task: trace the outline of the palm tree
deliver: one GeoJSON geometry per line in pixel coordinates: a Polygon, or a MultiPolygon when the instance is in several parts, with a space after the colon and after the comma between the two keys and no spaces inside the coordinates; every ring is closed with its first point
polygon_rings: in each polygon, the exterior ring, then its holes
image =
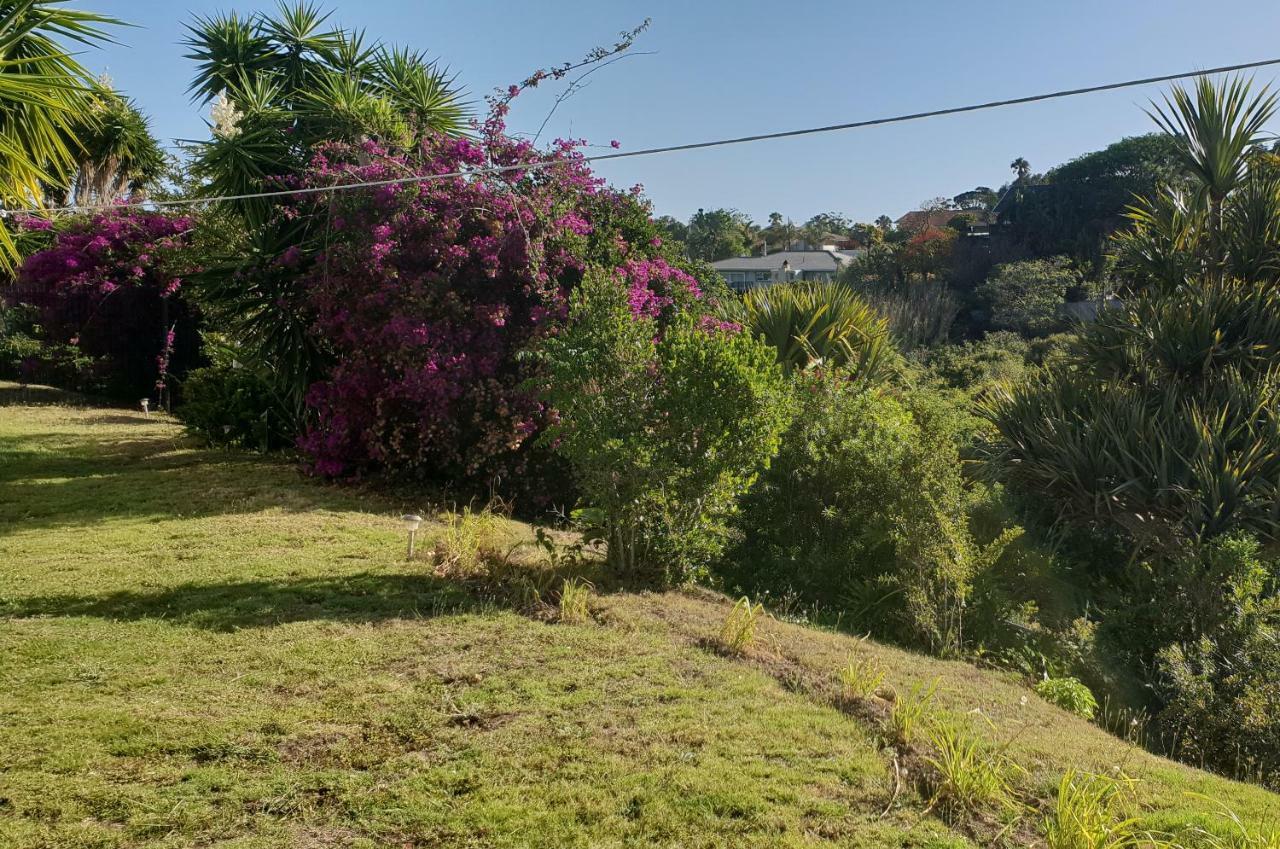
{"type": "Polygon", "coordinates": [[[1020,182],[1025,180],[1029,177],[1031,170],[1029,162],[1024,157],[1018,157],[1010,163],[1010,168],[1015,172],[1016,180],[1020,182]]]}
{"type": "Polygon", "coordinates": [[[167,162],[164,152],[150,130],[149,122],[133,101],[113,90],[106,78],[100,78],[96,90],[91,94],[88,108],[69,129],[68,143],[77,149],[73,175],[64,185],[49,187],[48,196],[62,203],[71,198],[80,205],[108,204],[145,188],[159,177],[167,162]]]}
{"type": "MultiPolygon", "coordinates": [[[[79,150],[73,129],[88,107],[94,77],[68,53],[68,44],[91,45],[106,39],[103,27],[121,22],[100,14],[65,8],[61,0],[0,0],[0,205],[6,208],[36,208],[42,203],[46,186],[63,184],[75,168],[79,150]]],[[[12,235],[0,220],[0,268],[10,269],[18,258],[12,235]]]]}
{"type": "MultiPolygon", "coordinates": [[[[409,149],[426,133],[457,135],[464,131],[469,111],[450,74],[418,52],[366,43],[363,32],[326,27],[329,16],[307,2],[279,6],[277,13],[242,17],[234,12],[195,18],[184,41],[198,67],[189,89],[198,103],[216,102],[211,138],[198,145],[194,168],[208,179],[207,192],[216,196],[260,192],[270,178],[292,173],[304,166],[314,145],[322,141],[376,139],[393,148],[409,149]]],[[[235,210],[252,228],[263,224],[273,206],[269,201],[257,200],[237,203],[235,210]]]]}

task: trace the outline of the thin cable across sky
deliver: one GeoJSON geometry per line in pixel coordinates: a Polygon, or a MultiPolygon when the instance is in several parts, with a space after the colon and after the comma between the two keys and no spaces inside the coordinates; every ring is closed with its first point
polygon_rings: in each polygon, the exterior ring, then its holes
{"type": "MultiPolygon", "coordinates": [[[[986,110],[1211,75],[1280,65],[1280,58],[1276,58],[1199,70],[1160,75],[1001,100],[843,123],[712,140],[584,156],[579,161],[595,162],[689,151],[872,127],[986,110]]],[[[20,212],[73,213],[134,208],[156,209],[203,205],[218,202],[304,195],[425,182],[434,180],[531,170],[565,164],[563,159],[502,166],[487,166],[439,174],[417,175],[381,180],[240,194],[114,204],[34,208],[30,210],[0,210],[0,217],[20,212]]]]}

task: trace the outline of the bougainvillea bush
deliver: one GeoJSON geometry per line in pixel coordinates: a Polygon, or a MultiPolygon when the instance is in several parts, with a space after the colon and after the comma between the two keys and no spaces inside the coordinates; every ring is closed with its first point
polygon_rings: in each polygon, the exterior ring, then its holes
{"type": "Polygon", "coordinates": [[[122,209],[53,223],[29,217],[19,225],[34,236],[44,230],[41,247],[28,255],[18,271],[16,284],[5,294],[11,304],[25,304],[33,316],[33,337],[40,343],[16,367],[23,380],[51,382],[122,398],[164,398],[173,381],[198,362],[199,340],[195,313],[182,296],[184,253],[189,246],[194,221],[188,216],[122,209]]]}
{"type": "Polygon", "coordinates": [[[321,219],[319,245],[311,258],[288,250],[275,263],[298,266],[306,311],[331,360],[326,377],[310,387],[307,398],[311,420],[299,443],[315,473],[340,478],[388,471],[490,493],[547,492],[545,476],[558,474],[548,452],[534,444],[550,413],[525,385],[536,365],[526,354],[535,340],[563,325],[570,295],[588,267],[674,269],[683,262],[661,239],[637,190],[622,192],[607,188],[589,171],[578,142],[558,142],[547,152],[506,136],[495,118],[474,139],[428,138],[412,156],[392,155],[370,142],[357,146],[328,146],[315,156],[303,186],[451,174],[482,166],[515,166],[511,170],[402,183],[324,195],[302,195],[289,213],[321,219]]]}

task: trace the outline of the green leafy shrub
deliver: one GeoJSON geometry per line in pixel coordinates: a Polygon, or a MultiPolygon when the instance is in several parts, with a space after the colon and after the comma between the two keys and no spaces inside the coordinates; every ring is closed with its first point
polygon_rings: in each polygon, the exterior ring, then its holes
{"type": "Polygon", "coordinates": [[[1028,336],[1040,336],[1059,328],[1063,324],[1062,311],[1068,289],[1077,283],[1078,277],[1065,258],[1057,258],[1009,263],[997,266],[991,275],[976,291],[977,296],[988,305],[991,325],[997,329],[1012,330],[1028,336]]]}
{"type": "MultiPolygon", "coordinates": [[[[1264,128],[1280,101],[1268,91],[1251,94],[1246,79],[1201,80],[1189,91],[1178,86],[1153,115],[1175,148],[1179,175],[1129,209],[1130,228],[1117,236],[1118,272],[1126,290],[1123,308],[1105,310],[1082,330],[1073,351],[1023,385],[990,393],[981,404],[994,429],[988,467],[1022,503],[1025,513],[1053,529],[1080,568],[1074,570],[1091,619],[1098,622],[1095,645],[1145,698],[1129,699],[1109,686],[1106,696],[1121,695],[1119,710],[1148,707],[1156,712],[1151,740],[1168,754],[1276,784],[1279,695],[1276,568],[1260,556],[1280,542],[1280,294],[1276,289],[1280,214],[1280,160],[1260,148],[1264,128]]],[[[1113,727],[1110,697],[1103,724],[1113,727]]]]}
{"type": "Polygon", "coordinates": [[[888,387],[860,388],[838,372],[797,374],[792,381],[800,410],[767,472],[743,501],[737,543],[716,568],[729,584],[755,592],[793,593],[804,599],[835,608],[857,627],[943,651],[956,651],[963,641],[962,612],[974,578],[1000,547],[984,549],[969,534],[966,511],[971,495],[961,477],[957,441],[961,420],[944,404],[916,393],[903,393],[888,387]]]}
{"type": "Polygon", "coordinates": [[[43,344],[36,337],[34,308],[24,304],[7,304],[4,300],[0,300],[0,377],[23,380],[27,375],[24,365],[40,355],[43,344]]]}
{"type": "Polygon", "coordinates": [[[660,297],[636,282],[630,290],[612,273],[594,271],[573,294],[567,328],[543,341],[539,353],[544,375],[539,381],[543,399],[556,411],[557,419],[543,440],[570,462],[586,504],[600,512],[609,566],[623,578],[678,584],[701,573],[722,550],[737,498],[749,488],[768,463],[789,420],[791,404],[773,350],[753,337],[701,313],[699,298],[676,283],[660,297]]]}
{"type": "Polygon", "coordinates": [[[206,340],[206,348],[213,362],[210,366],[190,371],[182,382],[182,403],[175,412],[190,432],[216,445],[231,445],[263,450],[272,450],[291,446],[296,416],[278,397],[271,382],[254,370],[238,363],[232,351],[206,340]]]}
{"type": "Polygon", "coordinates": [[[1098,706],[1097,700],[1087,686],[1072,676],[1063,678],[1048,678],[1038,683],[1034,689],[1037,695],[1054,705],[1086,719],[1092,719],[1098,706]]]}
{"type": "Polygon", "coordinates": [[[1160,594],[1166,600],[1117,630],[1116,641],[1134,640],[1142,627],[1170,643],[1156,653],[1156,690],[1165,704],[1156,719],[1165,738],[1180,756],[1230,774],[1280,788],[1280,598],[1276,593],[1276,564],[1263,559],[1257,541],[1243,535],[1213,540],[1195,557],[1183,558],[1169,578],[1170,587],[1160,594]],[[1175,628],[1157,626],[1157,620],[1173,620],[1175,628]]]}
{"type": "Polygon", "coordinates": [[[975,391],[1001,381],[1014,382],[1022,379],[1026,371],[1029,348],[1028,342],[1015,332],[1001,331],[986,334],[982,339],[961,344],[943,346],[930,350],[925,361],[930,373],[950,387],[975,391]]]}
{"type": "Polygon", "coordinates": [[[928,372],[947,386],[963,390],[971,396],[979,396],[986,390],[1001,384],[1016,384],[1026,379],[1034,368],[1054,362],[1061,358],[1075,339],[1075,335],[1064,333],[1029,340],[1012,331],[992,331],[979,340],[932,348],[924,359],[928,372]]]}

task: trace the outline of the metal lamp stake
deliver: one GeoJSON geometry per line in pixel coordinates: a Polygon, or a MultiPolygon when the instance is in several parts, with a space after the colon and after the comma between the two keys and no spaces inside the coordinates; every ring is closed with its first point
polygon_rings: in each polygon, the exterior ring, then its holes
{"type": "Polygon", "coordinates": [[[406,514],[401,517],[404,525],[408,533],[407,560],[413,560],[415,549],[415,540],[416,532],[422,521],[422,517],[414,514],[406,514]]]}

